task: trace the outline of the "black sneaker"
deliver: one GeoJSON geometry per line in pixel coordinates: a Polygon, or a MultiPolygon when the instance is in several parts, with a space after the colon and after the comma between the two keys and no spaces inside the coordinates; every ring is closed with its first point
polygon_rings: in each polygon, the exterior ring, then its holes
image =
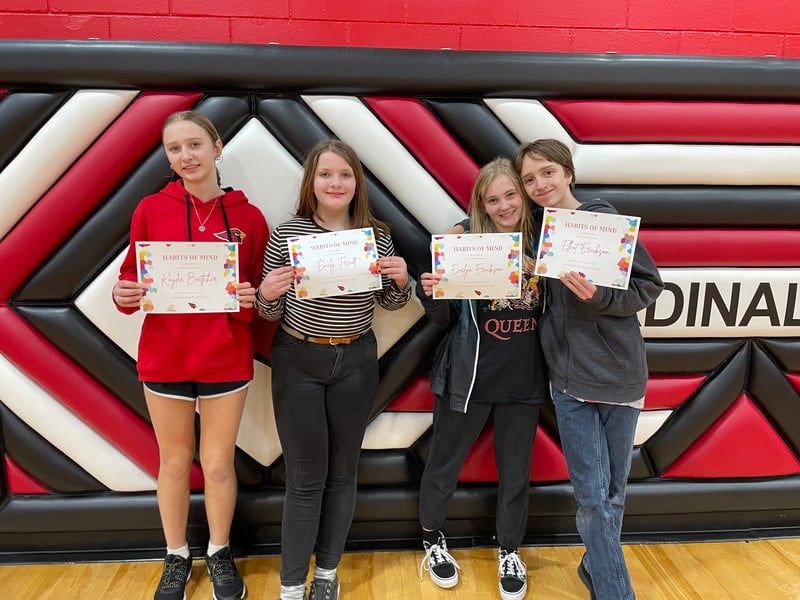
{"type": "Polygon", "coordinates": [[[206,564],[209,576],[213,584],[213,600],[242,600],[246,594],[246,587],[236,567],[230,547],[227,546],[206,559],[206,564]]]}
{"type": "Polygon", "coordinates": [[[593,583],[590,574],[585,566],[585,554],[581,560],[577,568],[577,572],[579,577],[584,585],[586,586],[590,593],[590,600],[596,600],[596,596],[594,592],[593,583]]]}
{"type": "Polygon", "coordinates": [[[423,570],[429,570],[432,581],[439,587],[444,588],[450,588],[456,585],[459,579],[458,572],[460,567],[453,557],[449,554],[444,536],[440,533],[436,544],[430,544],[427,542],[423,542],[425,553],[426,553],[421,562],[419,572],[421,581],[423,574],[423,570]]]}
{"type": "Polygon", "coordinates": [[[527,589],[527,567],[522,561],[518,549],[508,553],[505,549],[500,549],[498,557],[499,561],[499,588],[501,597],[505,600],[519,600],[525,596],[527,589]]]}
{"type": "Polygon", "coordinates": [[[174,554],[167,554],[164,561],[162,576],[160,580],[154,596],[154,600],[185,600],[185,586],[191,576],[192,561],[191,556],[187,559],[174,554]]]}
{"type": "Polygon", "coordinates": [[[340,588],[338,576],[336,576],[333,581],[320,578],[316,578],[311,582],[309,600],[337,600],[339,594],[340,588]]]}

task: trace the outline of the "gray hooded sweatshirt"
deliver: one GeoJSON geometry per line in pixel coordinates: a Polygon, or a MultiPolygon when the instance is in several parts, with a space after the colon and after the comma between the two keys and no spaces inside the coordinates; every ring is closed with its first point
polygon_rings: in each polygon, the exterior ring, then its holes
{"type": "MultiPolygon", "coordinates": [[[[579,299],[557,279],[548,280],[545,311],[540,323],[540,334],[548,366],[551,383],[556,388],[580,399],[619,403],[634,402],[644,397],[648,374],[645,349],[637,314],[655,301],[664,287],[656,265],[640,240],[635,250],[628,290],[598,286],[594,297],[585,301],[579,299]]],[[[614,207],[599,198],[582,203],[578,210],[616,214],[614,207]]]]}

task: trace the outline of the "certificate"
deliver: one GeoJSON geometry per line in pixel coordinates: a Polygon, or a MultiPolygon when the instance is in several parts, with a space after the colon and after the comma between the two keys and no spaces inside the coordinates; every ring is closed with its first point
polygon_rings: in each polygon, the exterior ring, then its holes
{"type": "Polygon", "coordinates": [[[222,242],[136,242],[138,280],[146,289],[140,305],[144,312],[154,313],[239,312],[236,288],[239,279],[238,244],[222,242]]]}
{"type": "Polygon", "coordinates": [[[433,288],[433,299],[486,299],[519,298],[521,291],[522,237],[520,232],[507,233],[463,234],[433,235],[431,243],[433,273],[441,276],[441,280],[433,288]]]}
{"type": "Polygon", "coordinates": [[[381,289],[382,285],[378,261],[379,257],[373,228],[364,228],[298,236],[288,238],[287,243],[291,264],[295,269],[295,295],[299,299],[334,296],[381,289]]]}
{"type": "Polygon", "coordinates": [[[545,208],[535,273],[542,276],[558,278],[565,273],[573,271],[579,272],[595,285],[623,289],[627,289],[640,223],[640,217],[564,209],[545,208]]]}

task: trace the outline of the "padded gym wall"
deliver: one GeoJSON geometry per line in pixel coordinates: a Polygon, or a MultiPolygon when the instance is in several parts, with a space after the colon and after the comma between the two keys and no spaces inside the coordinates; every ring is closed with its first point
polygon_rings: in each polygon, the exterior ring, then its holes
{"type": "MultiPolygon", "coordinates": [[[[368,173],[371,199],[379,216],[387,221],[413,275],[429,267],[428,235],[445,230],[466,212],[470,186],[480,164],[500,154],[511,154],[521,140],[556,136],[574,148],[579,197],[601,196],[643,219],[642,238],[661,269],[668,288],[653,308],[641,315],[651,373],[646,409],[640,418],[626,521],[625,539],[721,538],[797,532],[800,476],[800,309],[798,305],[800,124],[798,64],[793,60],[629,55],[427,51],[131,42],[8,41],[0,43],[0,184],[0,425],[4,470],[0,524],[4,560],[86,556],[159,556],[162,543],[154,492],[158,455],[134,367],[139,320],[115,313],[109,295],[126,242],[130,215],[139,199],[163,185],[169,169],[159,145],[160,123],[172,111],[195,106],[217,122],[226,146],[221,172],[225,184],[242,188],[274,227],[292,212],[303,153],[320,137],[339,136],[357,149],[368,173]]],[[[416,541],[416,495],[431,423],[427,368],[439,335],[414,303],[398,314],[379,313],[376,323],[381,355],[381,385],[363,448],[359,498],[350,547],[387,547],[416,541]]],[[[241,492],[233,540],[245,553],[277,550],[283,476],[269,393],[269,325],[258,329],[257,377],[249,396],[236,456],[241,492]]],[[[534,453],[528,542],[574,540],[573,507],[552,410],[545,410],[534,453]]],[[[492,526],[495,474],[489,428],[469,456],[453,506],[453,537],[465,543],[488,541],[492,526]]],[[[190,541],[201,544],[204,525],[200,494],[192,499],[190,541]]],[[[192,486],[199,492],[203,482],[196,464],[192,486]]]]}

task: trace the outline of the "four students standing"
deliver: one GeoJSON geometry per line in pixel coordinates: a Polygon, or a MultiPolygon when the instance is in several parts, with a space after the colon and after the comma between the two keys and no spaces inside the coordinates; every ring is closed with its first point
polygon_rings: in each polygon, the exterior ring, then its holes
{"type": "MultiPolygon", "coordinates": [[[[337,139],[320,142],[307,154],[296,216],[275,228],[263,254],[267,230],[263,215],[238,192],[221,190],[215,164],[223,146],[212,124],[200,114],[189,111],[171,116],[164,125],[164,149],[179,179],[141,203],[132,220],[131,245],[112,295],[117,308],[127,314],[138,310],[144,289],[137,279],[133,241],[226,240],[240,243],[239,312],[190,315],[147,315],[140,340],[138,368],[161,453],[158,499],[168,552],[155,600],[182,600],[192,565],[185,534],[188,511],[188,474],[194,454],[194,410],[199,402],[201,420],[200,457],[206,479],[206,507],[211,538],[206,559],[216,600],[241,599],[247,592],[227,545],[236,493],[233,453],[247,387],[253,372],[250,320],[254,307],[263,318],[282,321],[272,341],[272,389],[276,422],[286,465],[286,492],[282,528],[281,600],[305,599],[309,562],[316,547],[316,563],[309,595],[312,600],[333,600],[339,596],[337,569],[354,513],[359,453],[378,383],[377,345],[371,326],[376,303],[393,311],[409,302],[412,287],[404,259],[396,255],[388,227],[371,215],[361,163],[352,148],[337,139]],[[372,227],[376,239],[382,285],[381,290],[299,300],[292,290],[297,276],[286,244],[288,237],[372,227]],[[166,339],[187,349],[170,360],[163,356],[166,339]],[[221,357],[215,331],[232,346],[221,357]]],[[[563,447],[578,506],[576,522],[587,552],[577,571],[594,598],[629,600],[633,595],[619,541],[635,428],[647,378],[646,357],[636,314],[654,301],[664,286],[644,246],[637,247],[628,291],[597,287],[579,273],[568,273],[545,286],[532,272],[538,234],[529,198],[538,206],[614,213],[612,206],[599,200],[582,204],[573,197],[574,169],[568,147],[554,140],[541,140],[521,146],[513,161],[498,158],[481,169],[473,190],[470,217],[462,226],[470,233],[522,231],[526,258],[522,297],[517,300],[447,301],[430,298],[438,276],[423,272],[416,290],[428,316],[446,331],[430,376],[435,398],[433,439],[420,490],[420,519],[425,551],[423,565],[440,588],[458,583],[458,565],[448,551],[442,528],[465,456],[490,417],[495,427],[495,454],[499,477],[497,520],[499,591],[503,600],[521,600],[527,591],[526,568],[518,552],[527,524],[531,455],[540,404],[548,399],[546,358],[563,447]],[[524,318],[538,325],[521,334],[499,338],[484,327],[488,319],[524,318]],[[618,361],[597,360],[597,349],[618,361]]]]}

